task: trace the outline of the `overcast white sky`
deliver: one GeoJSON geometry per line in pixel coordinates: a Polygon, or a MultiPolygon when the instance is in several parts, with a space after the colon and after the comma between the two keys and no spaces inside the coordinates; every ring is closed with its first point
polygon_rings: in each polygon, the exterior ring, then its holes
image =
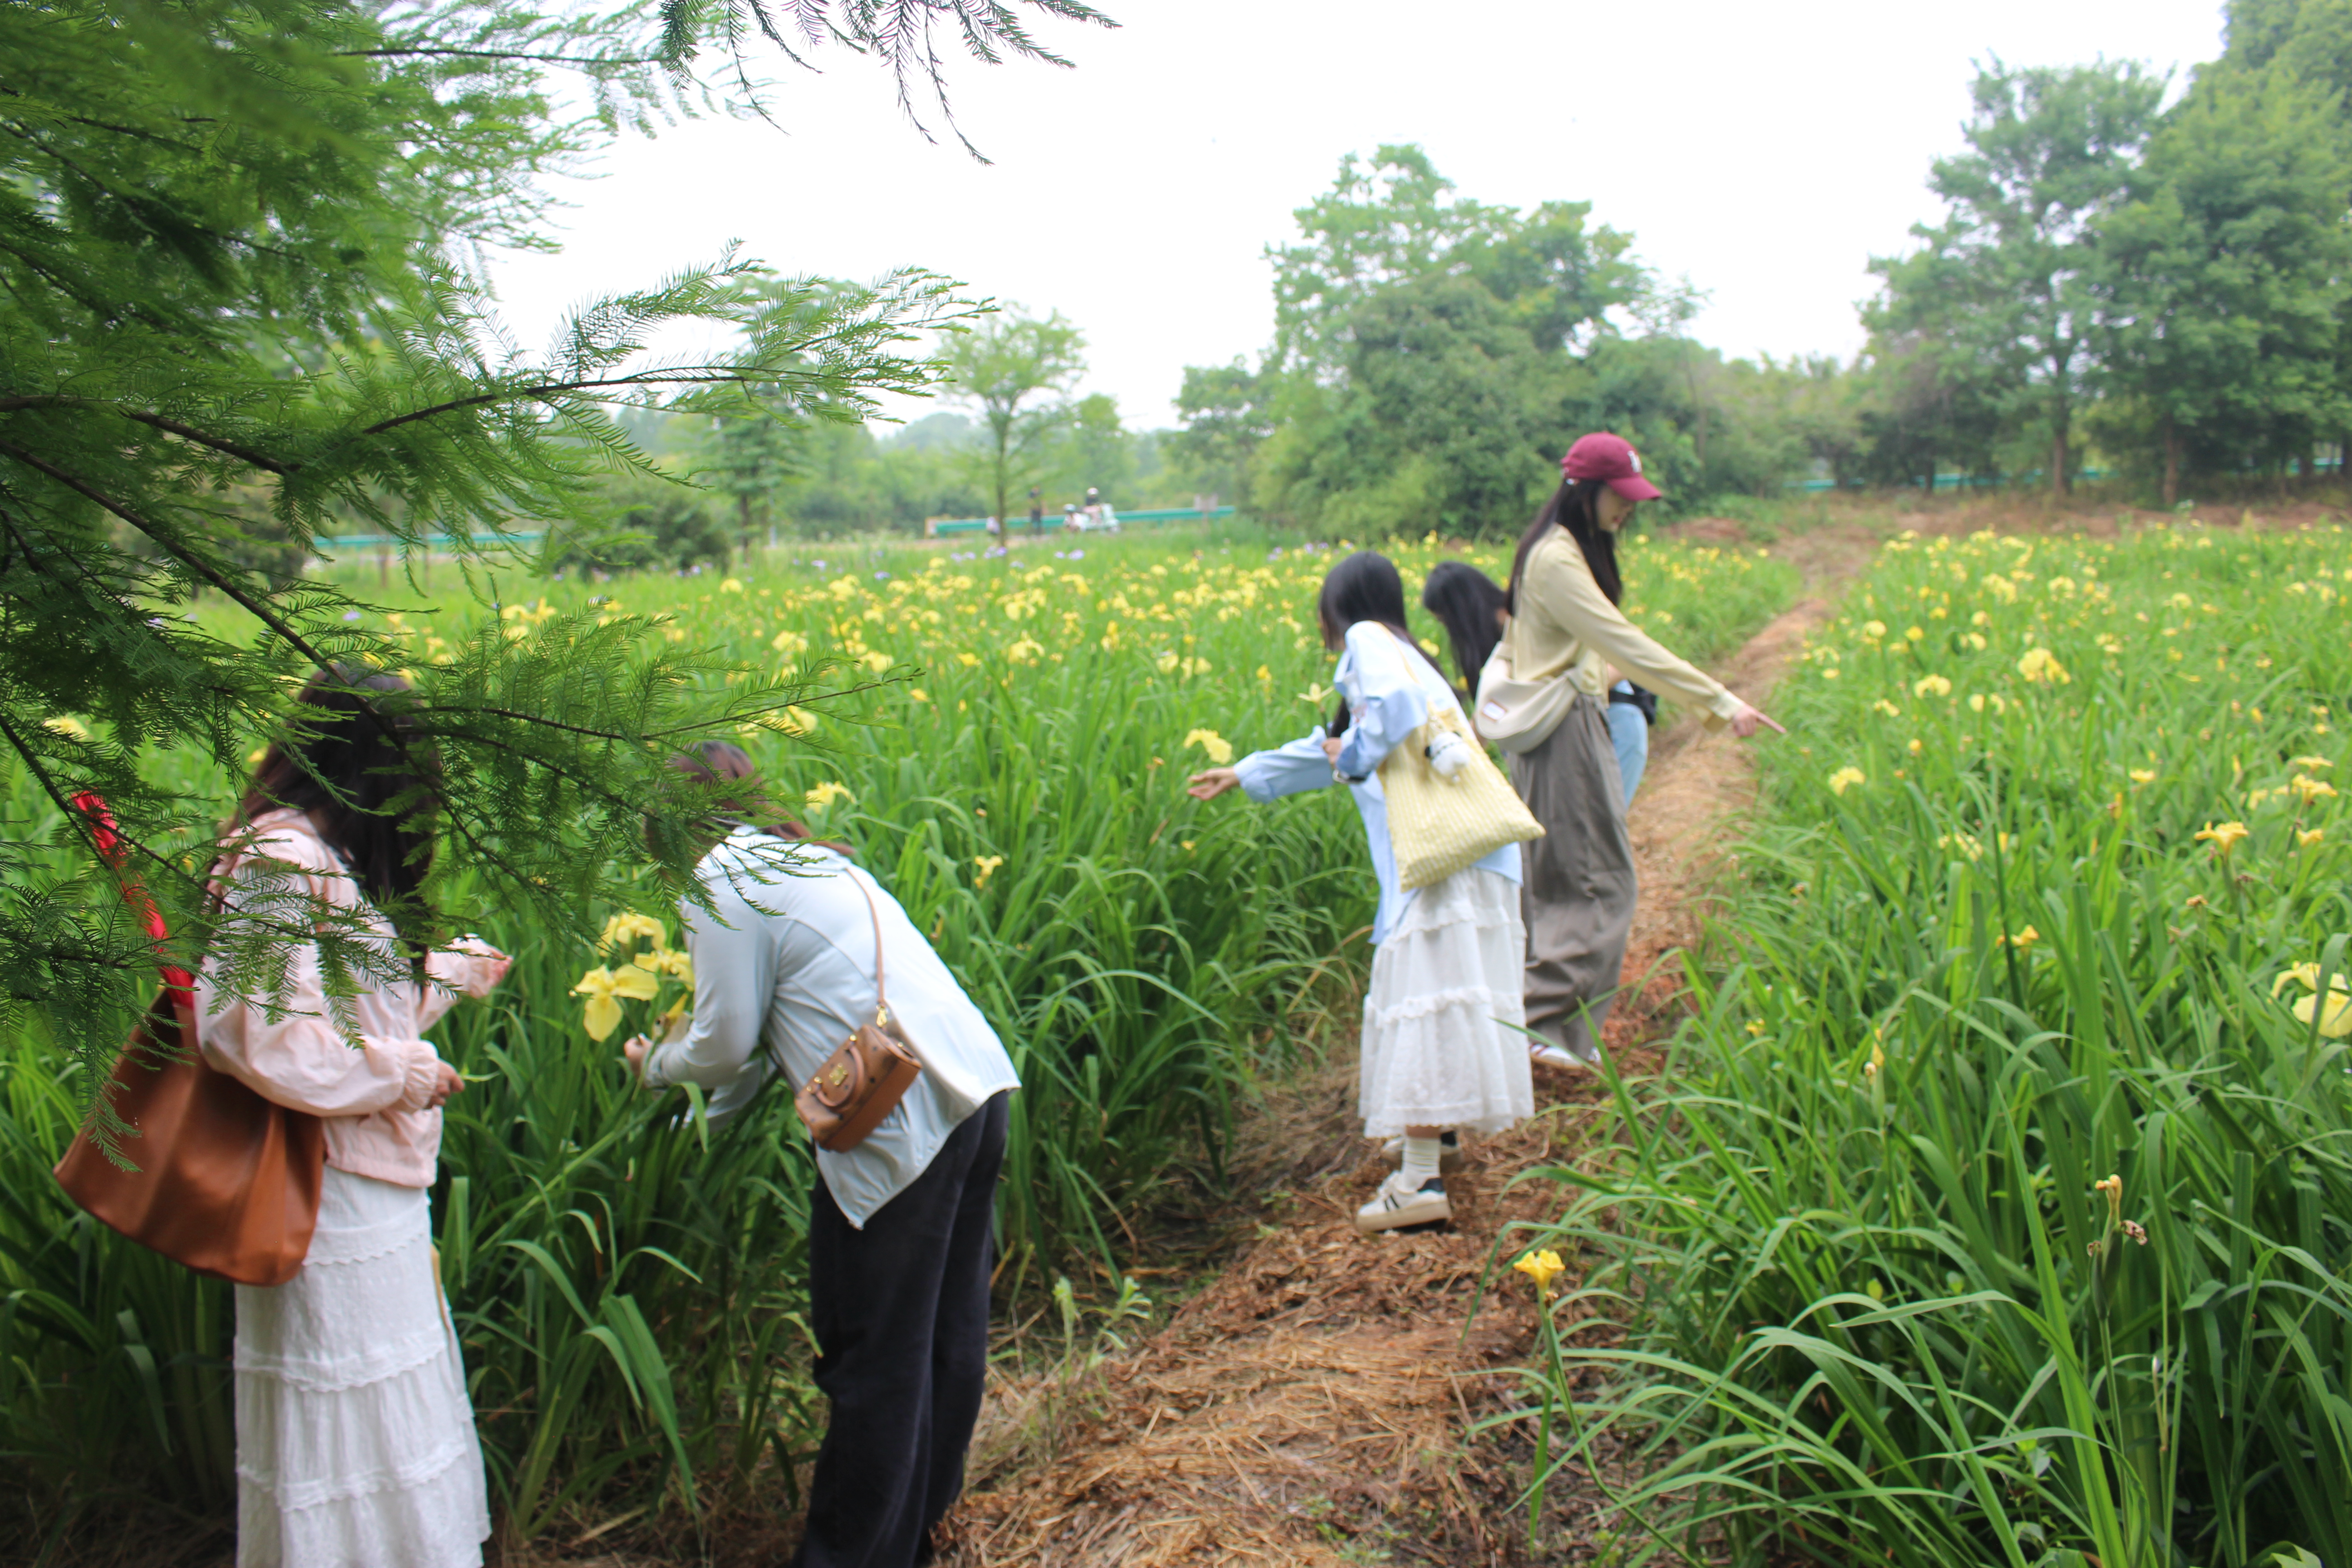
{"type": "Polygon", "coordinates": [[[1131,426],[1169,426],[1182,366],[1255,354],[1272,336],[1267,246],[1294,237],[1292,212],[1330,184],[1340,155],[1392,142],[1420,142],[1463,194],[1491,203],[1590,200],[1595,221],[1632,232],[1639,257],[1712,294],[1695,331],[1731,353],[1853,353],[1862,342],[1854,304],[1871,291],[1866,259],[1904,247],[1909,225],[1937,215],[1924,184],[1931,158],[1957,148],[1975,58],[2051,65],[2129,58],[2180,71],[2220,52],[2218,0],[1986,0],[1916,5],[1877,0],[1654,0],[1629,5],[1509,0],[1454,7],[1358,0],[1097,0],[1123,25],[1108,31],[1053,24],[1038,28],[1076,68],[963,65],[953,86],[960,124],[993,163],[979,165],[950,140],[929,144],[897,113],[886,77],[842,50],[821,54],[823,75],[777,68],[774,121],[704,121],[618,146],[602,160],[600,178],[564,184],[561,255],[499,257],[494,270],[507,320],[530,342],[542,340],[567,307],[713,256],[731,238],[780,270],[864,278],[910,262],[940,269],[1003,300],[1063,311],[1087,333],[1087,390],[1114,394],[1131,426]]]}

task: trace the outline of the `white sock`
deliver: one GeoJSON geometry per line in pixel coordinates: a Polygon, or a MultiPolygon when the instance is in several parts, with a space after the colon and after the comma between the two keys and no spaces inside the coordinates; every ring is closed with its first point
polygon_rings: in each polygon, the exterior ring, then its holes
{"type": "Polygon", "coordinates": [[[1407,1190],[1417,1191],[1429,1180],[1439,1176],[1442,1144],[1438,1137],[1419,1138],[1408,1135],[1405,1139],[1401,1171],[1407,1190]]]}

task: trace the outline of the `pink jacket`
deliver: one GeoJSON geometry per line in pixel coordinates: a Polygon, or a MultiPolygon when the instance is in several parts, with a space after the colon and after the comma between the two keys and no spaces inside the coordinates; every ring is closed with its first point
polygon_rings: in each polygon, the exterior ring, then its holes
{"type": "MultiPolygon", "coordinates": [[[[325,1118],[326,1162],[336,1169],[404,1186],[425,1187],[433,1184],[443,1123],[440,1109],[424,1110],[436,1081],[439,1058],[422,1035],[460,995],[485,995],[506,973],[511,960],[470,936],[427,958],[427,984],[377,984],[362,976],[357,995],[331,1002],[317,945],[306,943],[288,956],[283,992],[260,989],[248,998],[219,990],[209,959],[196,980],[200,1045],[209,1064],[239,1079],[269,1100],[325,1118]]],[[[278,872],[279,894],[303,892],[341,909],[360,910],[387,944],[394,934],[389,921],[368,908],[357,885],[304,815],[286,810],[258,818],[254,853],[231,858],[221,872],[232,912],[238,907],[237,875],[261,858],[300,868],[312,875],[296,881],[278,872]]]]}

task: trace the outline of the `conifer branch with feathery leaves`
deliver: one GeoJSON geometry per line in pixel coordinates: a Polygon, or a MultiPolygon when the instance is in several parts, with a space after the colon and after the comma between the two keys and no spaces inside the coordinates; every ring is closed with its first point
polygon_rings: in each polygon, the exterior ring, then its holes
{"type": "MultiPolygon", "coordinates": [[[[22,810],[0,830],[0,1037],[35,1027],[80,1054],[95,1086],[163,961],[211,954],[226,986],[264,996],[283,985],[289,936],[317,937],[333,992],[408,956],[374,952],[353,924],[310,908],[291,879],[260,889],[247,919],[215,924],[205,894],[220,815],[256,746],[283,738],[287,697],[314,668],[399,667],[406,649],[367,624],[373,605],[285,566],[354,524],[391,536],[412,564],[436,546],[454,552],[465,593],[492,614],[403,693],[369,693],[372,717],[434,755],[425,800],[446,848],[413,908],[390,910],[411,954],[485,900],[514,901],[586,940],[588,913],[648,857],[683,886],[700,793],[662,764],[682,740],[756,725],[786,730],[785,708],[854,700],[874,687],[821,658],[781,678],[737,668],[635,616],[561,615],[514,638],[497,615],[500,583],[530,567],[523,534],[577,532],[601,477],[654,468],[612,416],[617,405],[785,421],[864,418],[882,394],[922,394],[937,373],[917,344],[988,309],[941,276],[908,268],[861,288],[781,276],[733,254],[575,311],[542,354],[523,352],[494,318],[472,260],[488,247],[543,247],[544,176],[569,169],[614,135],[701,114],[761,111],[749,47],[764,37],[797,64],[830,43],[887,69],[910,121],[920,91],[945,116],[948,54],[1066,64],[1028,34],[1016,9],[982,0],[702,0],[561,13],[496,1],[362,7],[327,0],[64,0],[16,16],[0,41],[0,738],[22,810]],[[732,336],[730,350],[662,358],[649,345],[679,322],[732,336]],[[188,610],[205,593],[237,607],[254,629],[236,638],[205,629],[188,610]],[[173,931],[160,952],[121,896],[134,883],[173,931]],[[121,835],[107,855],[79,797],[100,796],[121,835]],[[200,756],[199,784],[158,782],[173,752],[200,756]],[[734,85],[722,92],[696,70],[704,50],[723,54],[734,85]]],[[[1106,23],[1073,0],[1026,0],[1059,20],[1106,23]]],[[[91,1123],[107,1141],[122,1131],[94,1099],[91,1123]]]]}

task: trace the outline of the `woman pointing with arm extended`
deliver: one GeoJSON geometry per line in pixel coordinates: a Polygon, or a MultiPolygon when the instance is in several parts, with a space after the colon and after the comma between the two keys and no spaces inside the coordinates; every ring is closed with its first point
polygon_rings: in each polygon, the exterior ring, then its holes
{"type": "Polygon", "coordinates": [[[1597,1061],[1600,1031],[1617,989],[1638,889],[1623,814],[1622,785],[1608,725],[1606,672],[1612,665],[1664,697],[1700,708],[1710,729],[1727,725],[1744,739],[1774,721],[1634,626],[1617,608],[1622,590],[1616,562],[1616,539],[1640,502],[1663,494],[1642,475],[1639,457],[1621,437],[1597,432],[1578,439],[1562,461],[1563,484],[1539,512],[1517,546],[1506,604],[1509,618],[1503,643],[1513,680],[1522,683],[1569,681],[1574,697],[1550,734],[1510,758],[1511,780],[1547,835],[1527,846],[1522,907],[1528,943],[1525,987],[1526,1024],[1558,1049],[1537,1053],[1555,1064],[1597,1061]]]}

